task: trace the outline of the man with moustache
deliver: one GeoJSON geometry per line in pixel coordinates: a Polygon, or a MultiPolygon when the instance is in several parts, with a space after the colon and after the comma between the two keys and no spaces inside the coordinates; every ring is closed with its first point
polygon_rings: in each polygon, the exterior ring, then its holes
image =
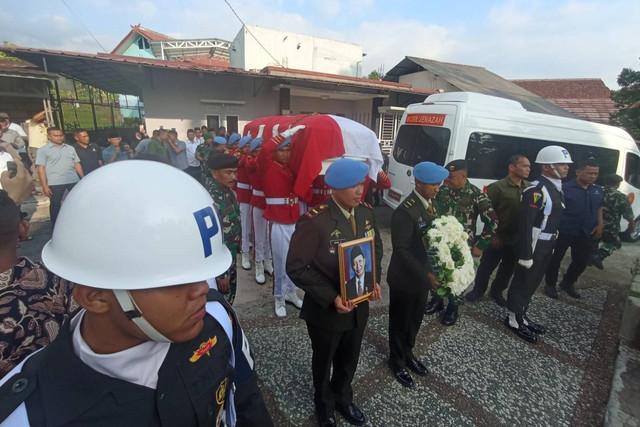
{"type": "Polygon", "coordinates": [[[104,165],[104,162],[102,158],[101,151],[97,144],[91,143],[88,132],[84,129],[78,129],[74,131],[74,140],[77,142],[73,146],[77,154],[80,159],[80,163],[84,173],[86,175],[91,172],[104,165]]]}

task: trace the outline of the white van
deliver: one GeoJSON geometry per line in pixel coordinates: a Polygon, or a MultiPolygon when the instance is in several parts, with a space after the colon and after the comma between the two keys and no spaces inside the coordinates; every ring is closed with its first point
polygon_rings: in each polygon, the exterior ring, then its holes
{"type": "MultiPolygon", "coordinates": [[[[539,176],[539,168],[534,163],[538,151],[546,145],[561,145],[569,151],[574,162],[593,157],[600,163],[600,176],[614,172],[625,178],[618,189],[629,196],[635,214],[640,214],[640,151],[631,136],[620,128],[579,120],[525,111],[519,102],[502,98],[467,92],[452,92],[429,95],[423,103],[409,105],[404,113],[394,143],[389,165],[390,189],[384,192],[384,203],[394,208],[414,189],[413,166],[421,161],[430,161],[443,165],[454,159],[466,159],[468,166],[468,175],[472,183],[482,189],[492,182],[507,175],[507,159],[513,154],[522,154],[528,157],[532,164],[530,181],[539,176]]],[[[636,229],[627,235],[627,240],[640,240],[640,221],[636,220],[636,229]]],[[[574,176],[572,167],[569,176],[574,176]]]]}

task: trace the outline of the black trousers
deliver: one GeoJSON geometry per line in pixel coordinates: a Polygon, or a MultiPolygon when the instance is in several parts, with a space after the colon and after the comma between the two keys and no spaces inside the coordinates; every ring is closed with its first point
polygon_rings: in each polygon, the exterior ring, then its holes
{"type": "Polygon", "coordinates": [[[552,240],[545,241],[538,240],[533,256],[533,264],[531,268],[527,269],[516,263],[512,280],[509,288],[507,300],[507,306],[508,310],[516,314],[521,315],[525,314],[532,297],[544,276],[552,256],[556,241],[552,240]]]}
{"type": "Polygon", "coordinates": [[[489,278],[497,266],[498,270],[494,279],[491,284],[490,295],[501,294],[507,288],[517,262],[517,250],[515,245],[504,245],[499,248],[488,247],[483,253],[478,269],[476,273],[474,289],[479,295],[483,295],[487,289],[489,278]]]}
{"type": "Polygon", "coordinates": [[[314,388],[314,403],[319,414],[327,416],[334,414],[336,404],[346,406],[352,403],[353,395],[351,384],[357,367],[365,325],[350,330],[338,332],[330,331],[307,322],[307,327],[312,347],[312,373],[314,388]],[[334,370],[331,376],[331,366],[334,370]]]}
{"type": "Polygon", "coordinates": [[[73,184],[49,185],[49,187],[52,193],[50,200],[50,219],[53,228],[57,219],[58,214],[60,210],[65,190],[71,191],[75,184],[74,182],[73,184]]]}
{"type": "Polygon", "coordinates": [[[584,271],[588,265],[589,258],[591,253],[592,243],[590,236],[572,236],[560,233],[557,242],[554,252],[545,275],[546,286],[555,287],[557,282],[561,263],[568,249],[571,248],[571,262],[562,280],[567,285],[573,285],[584,271]]]}
{"type": "Polygon", "coordinates": [[[202,183],[202,176],[201,169],[198,165],[198,167],[194,166],[188,166],[184,171],[195,179],[199,182],[202,183]]]}
{"type": "Polygon", "coordinates": [[[422,321],[429,291],[426,288],[423,292],[415,293],[407,293],[396,290],[394,287],[390,286],[389,323],[389,339],[390,355],[389,362],[394,369],[401,369],[407,367],[407,361],[415,357],[412,351],[415,345],[416,337],[422,321]]]}

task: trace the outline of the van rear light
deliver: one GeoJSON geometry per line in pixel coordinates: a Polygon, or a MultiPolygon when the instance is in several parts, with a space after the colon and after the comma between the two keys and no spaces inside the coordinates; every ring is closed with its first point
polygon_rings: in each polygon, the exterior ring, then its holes
{"type": "Polygon", "coordinates": [[[628,199],[631,205],[632,205],[635,199],[635,194],[632,192],[628,194],[628,199]]]}
{"type": "Polygon", "coordinates": [[[402,201],[401,200],[401,195],[398,193],[390,189],[389,191],[388,189],[388,194],[390,198],[398,202],[402,201]]]}

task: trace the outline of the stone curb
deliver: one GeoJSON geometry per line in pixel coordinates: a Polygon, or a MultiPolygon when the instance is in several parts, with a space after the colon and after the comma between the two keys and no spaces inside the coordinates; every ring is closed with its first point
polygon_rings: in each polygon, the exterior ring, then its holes
{"type": "Polygon", "coordinates": [[[610,396],[605,415],[604,426],[611,426],[640,427],[640,273],[633,278],[621,319],[619,354],[616,361],[610,396]]]}

